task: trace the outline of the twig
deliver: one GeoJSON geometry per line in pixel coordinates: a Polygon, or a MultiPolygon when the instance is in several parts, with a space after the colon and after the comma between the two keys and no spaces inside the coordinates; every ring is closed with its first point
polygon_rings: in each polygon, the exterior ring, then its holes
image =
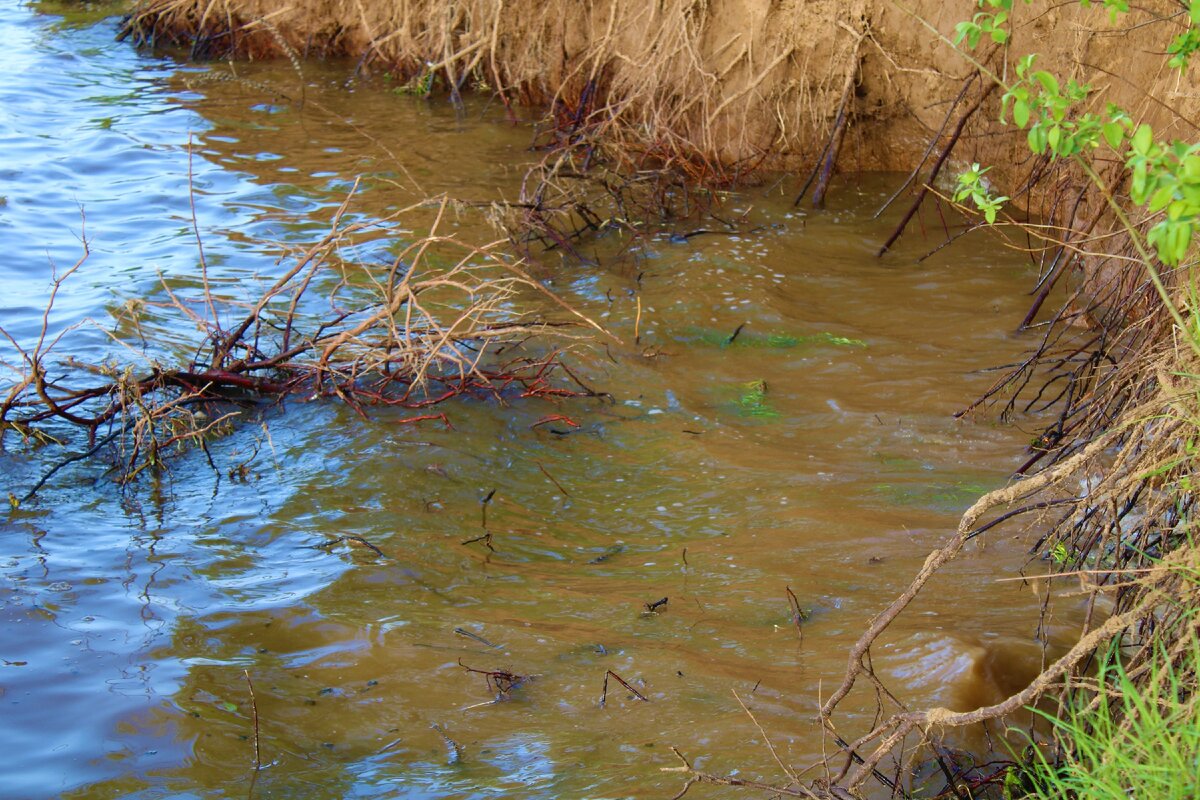
{"type": "Polygon", "coordinates": [[[640,344],[640,323],[642,312],[641,296],[639,294],[636,299],[635,335],[635,344],[640,344]]]}
{"type": "Polygon", "coordinates": [[[930,139],[925,151],[915,167],[906,179],[873,215],[871,219],[878,219],[916,178],[944,132],[952,117],[954,111],[965,96],[972,82],[981,74],[976,70],[970,73],[964,81],[959,93],[952,102],[937,132],[930,139]]]}
{"type": "Polygon", "coordinates": [[[615,679],[638,699],[645,702],[650,702],[645,696],[632,686],[616,673],[610,669],[606,671],[604,679],[603,689],[599,704],[601,708],[605,707],[606,703],[608,684],[608,679],[610,676],[615,679]]]}
{"type": "MultiPolygon", "coordinates": [[[[481,500],[481,526],[485,531],[487,527],[487,509],[488,505],[498,490],[494,488],[481,500]]],[[[489,550],[490,548],[490,534],[487,535],[489,550]]],[[[466,544],[479,540],[478,538],[463,543],[466,544]]]]}
{"type": "Polygon", "coordinates": [[[770,792],[778,796],[806,798],[810,800],[853,800],[849,794],[839,795],[829,792],[817,792],[802,786],[794,788],[788,786],[782,787],[766,783],[728,776],[714,775],[697,771],[675,746],[671,746],[671,750],[683,763],[684,767],[660,767],[660,771],[683,773],[691,776],[680,792],[673,796],[672,800],[680,800],[694,784],[701,783],[746,788],[770,792]]]}
{"type": "Polygon", "coordinates": [[[550,474],[540,462],[534,462],[541,472],[556,486],[563,496],[567,497],[571,496],[569,492],[550,474]]]}
{"type": "Polygon", "coordinates": [[[785,590],[787,595],[792,612],[792,618],[798,634],[799,643],[803,644],[803,628],[802,624],[807,615],[803,611],[796,596],[789,586],[785,586],[785,590]]]}
{"type": "Polygon", "coordinates": [[[493,691],[501,698],[506,698],[512,690],[518,687],[530,679],[530,676],[520,675],[507,670],[483,670],[470,667],[462,662],[461,657],[458,661],[458,665],[468,672],[484,675],[488,688],[493,691]]]}
{"type": "Polygon", "coordinates": [[[541,426],[552,422],[561,421],[573,428],[581,428],[580,424],[564,414],[554,414],[542,417],[530,425],[530,429],[534,429],[541,426]]]}
{"type": "Polygon", "coordinates": [[[479,542],[483,542],[489,551],[495,552],[495,549],[492,543],[492,532],[487,532],[480,536],[460,542],[463,546],[479,542]]]}
{"type": "Polygon", "coordinates": [[[89,458],[94,455],[107,445],[111,443],[122,434],[124,430],[118,430],[103,439],[87,451],[68,458],[58,463],[46,473],[42,477],[20,500],[21,503],[29,502],[50,478],[60,470],[72,463],[89,458]]]}
{"type": "Polygon", "coordinates": [[[791,779],[794,783],[799,784],[800,780],[798,776],[794,771],[784,764],[769,737],[742,699],[735,689],[731,689],[733,695],[743,710],[750,718],[762,737],[774,760],[786,776],[791,779]]]}
{"type": "Polygon", "coordinates": [[[440,724],[433,722],[431,728],[438,732],[447,747],[449,752],[448,763],[453,764],[457,763],[462,759],[464,751],[461,745],[447,734],[440,724]]]}
{"type": "Polygon", "coordinates": [[[812,203],[815,208],[823,208],[827,189],[836,163],[844,136],[848,117],[848,107],[852,98],[860,67],[859,52],[866,30],[861,30],[853,48],[851,65],[847,72],[836,119],[831,133],[830,140],[821,173],[813,193],[812,203]]]}
{"type": "Polygon", "coordinates": [[[261,768],[260,730],[259,715],[253,684],[248,669],[243,669],[244,674],[249,690],[253,722],[254,764],[254,770],[248,793],[248,800],[252,798],[258,775],[261,768]]]}
{"type": "Polygon", "coordinates": [[[929,175],[906,212],[892,233],[877,253],[877,257],[883,256],[899,238],[920,207],[957,142],[961,136],[966,124],[996,87],[997,83],[989,82],[972,105],[961,115],[955,128],[938,158],[932,167],[929,175]]]}
{"type": "Polygon", "coordinates": [[[478,635],[461,627],[455,627],[454,633],[474,640],[489,647],[497,649],[502,649],[502,645],[497,645],[478,635]]]}
{"type": "Polygon", "coordinates": [[[337,544],[346,541],[357,543],[369,549],[381,557],[386,558],[386,554],[379,548],[361,536],[357,535],[340,535],[335,539],[313,546],[316,549],[322,549],[331,548],[337,544]]]}

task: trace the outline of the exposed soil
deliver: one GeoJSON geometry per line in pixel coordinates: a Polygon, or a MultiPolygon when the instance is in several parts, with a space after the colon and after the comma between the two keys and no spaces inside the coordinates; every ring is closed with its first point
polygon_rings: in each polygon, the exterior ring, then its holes
{"type": "MultiPolygon", "coordinates": [[[[650,138],[669,138],[727,162],[765,157],[774,166],[802,168],[817,162],[843,107],[849,121],[837,165],[846,170],[908,170],[916,164],[929,145],[978,95],[983,84],[974,80],[957,106],[953,103],[976,68],[936,35],[953,39],[955,24],[972,16],[973,3],[800,0],[671,0],[656,4],[625,1],[516,3],[512,0],[466,0],[450,4],[428,0],[296,0],[282,8],[272,0],[144,0],[133,15],[131,29],[138,37],[187,43],[200,56],[341,55],[361,59],[361,68],[415,77],[432,68],[442,87],[476,85],[501,90],[510,103],[544,103],[556,97],[574,104],[592,80],[598,92],[591,105],[643,129],[650,138]]],[[[1064,5],[1045,10],[1017,5],[1007,62],[1027,52],[1039,52],[1043,67],[1104,89],[1097,96],[1126,106],[1138,120],[1177,125],[1200,116],[1200,96],[1158,56],[1188,20],[1177,4],[1152,1],[1111,23],[1104,9],[1064,5]]],[[[1034,166],[1021,133],[999,123],[999,92],[993,92],[967,125],[953,152],[952,165],[975,161],[996,166],[993,178],[1011,195],[1034,166]]],[[[990,47],[982,45],[977,53],[986,60],[990,47]]]]}

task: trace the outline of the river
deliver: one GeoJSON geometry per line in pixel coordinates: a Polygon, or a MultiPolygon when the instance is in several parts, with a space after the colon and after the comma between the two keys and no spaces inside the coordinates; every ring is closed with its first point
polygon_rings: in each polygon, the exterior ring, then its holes
{"type": "MultiPolygon", "coordinates": [[[[0,519],[0,797],[244,797],[311,798],[672,797],[683,784],[673,746],[708,771],[781,781],[762,730],[788,765],[803,768],[834,747],[811,720],[867,621],[898,593],[979,493],[1006,483],[1031,435],[988,416],[953,418],[993,381],[986,368],[1018,359],[1027,343],[1014,335],[1034,276],[1027,258],[976,234],[918,263],[944,236],[936,211],[885,260],[873,257],[900,210],[871,219],[900,178],[851,175],[833,185],[827,210],[793,209],[785,192],[765,185],[724,199],[758,229],[742,235],[652,236],[632,258],[541,264],[546,284],[625,343],[572,343],[566,358],[610,399],[454,400],[441,407],[453,424],[397,424],[401,414],[298,399],[254,414],[213,446],[216,472],[197,451],[174,460],[160,478],[121,488],[96,463],[71,464],[30,501],[0,519]],[[496,700],[494,681],[462,667],[529,677],[496,700]],[[801,640],[789,609],[789,587],[806,613],[801,640]],[[647,699],[609,681],[606,705],[598,703],[610,670],[647,699]],[[579,428],[534,423],[561,413],[579,428]],[[484,511],[492,548],[477,541],[484,511]]],[[[196,282],[199,233],[213,280],[233,288],[279,272],[281,247],[314,241],[360,177],[355,213],[382,215],[440,193],[473,202],[514,196],[529,162],[532,128],[479,97],[458,112],[446,101],[397,93],[383,77],[348,82],[353,63],[190,64],[116,43],[117,17],[68,5],[10,3],[0,7],[0,248],[1,327],[24,344],[37,337],[52,277],[92,252],[61,290],[48,326],[62,356],[121,358],[109,335],[129,304],[162,297],[162,286],[196,282]]],[[[970,708],[996,699],[1038,671],[1040,598],[1018,583],[997,583],[1026,559],[1028,540],[999,534],[942,573],[876,648],[875,666],[907,701],[970,708]]],[[[5,494],[20,495],[63,455],[9,434],[0,453],[5,494]]],[[[479,214],[455,217],[454,234],[480,244],[497,237],[479,214]]],[[[421,208],[385,233],[400,240],[430,222],[421,208]]],[[[864,693],[843,725],[866,725],[875,705],[864,693]]]]}

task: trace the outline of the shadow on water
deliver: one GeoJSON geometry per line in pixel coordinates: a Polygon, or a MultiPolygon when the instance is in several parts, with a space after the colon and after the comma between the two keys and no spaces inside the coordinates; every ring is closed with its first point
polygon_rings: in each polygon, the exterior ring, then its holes
{"type": "MultiPolygon", "coordinates": [[[[551,288],[611,329],[624,344],[577,346],[570,355],[583,378],[612,398],[512,404],[467,399],[444,408],[456,428],[402,426],[387,410],[363,419],[342,407],[296,400],[258,412],[213,450],[223,470],[257,452],[245,475],[212,471],[199,453],[182,457],[157,481],[123,493],[87,467],[68,475],[35,504],[0,521],[0,767],[12,797],[221,797],[246,795],[253,774],[256,710],[263,766],[255,781],[256,797],[618,797],[677,791],[673,745],[714,771],[775,778],[769,753],[731,691],[736,689],[790,765],[812,762],[823,749],[811,715],[864,625],[901,588],[978,493],[1004,483],[1027,437],[1014,428],[950,417],[990,383],[978,368],[1012,360],[1023,345],[1011,336],[1029,279],[1022,261],[981,237],[914,266],[939,231],[880,262],[872,254],[895,218],[869,219],[893,185],[886,176],[858,176],[835,187],[827,212],[792,210],[782,198],[747,192],[726,202],[767,227],[759,235],[651,239],[635,258],[541,268],[551,288]],[[534,676],[504,696],[460,665],[534,676]],[[597,702],[608,669],[649,698],[611,689],[604,709],[597,702]],[[808,618],[798,643],[785,587],[794,591],[808,618]]],[[[0,11],[9,78],[0,91],[0,147],[6,153],[0,223],[5,328],[19,339],[36,334],[51,268],[77,259],[82,206],[95,253],[56,309],[57,330],[91,317],[98,325],[74,331],[80,354],[104,353],[113,316],[127,300],[156,295],[159,277],[194,283],[197,261],[189,201],[189,161],[199,228],[215,278],[231,286],[277,269],[272,241],[301,242],[321,232],[356,176],[366,176],[357,212],[380,215],[440,192],[475,201],[515,195],[531,134],[479,102],[466,113],[392,92],[384,81],[345,88],[346,65],[306,64],[302,82],[288,63],[189,68],[113,44],[113,20],[68,25],[20,6],[0,11]]],[[[877,658],[910,700],[973,707],[1016,685],[1039,663],[1037,595],[993,578],[1023,562],[1024,542],[1000,540],[958,562],[894,627],[877,658]]],[[[9,492],[29,483],[47,464],[11,442],[1,455],[9,492]]],[[[497,237],[479,216],[465,211],[453,226],[481,243],[497,237]]],[[[433,211],[417,209],[410,225],[419,231],[433,211]]]]}

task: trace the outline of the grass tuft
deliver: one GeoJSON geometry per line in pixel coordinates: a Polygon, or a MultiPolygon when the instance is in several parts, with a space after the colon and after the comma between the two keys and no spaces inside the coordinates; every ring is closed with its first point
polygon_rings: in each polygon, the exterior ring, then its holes
{"type": "Polygon", "coordinates": [[[1200,663],[1200,638],[1193,618],[1185,637],[1172,645],[1156,640],[1146,661],[1138,667],[1115,644],[1101,657],[1096,678],[1067,691],[1060,716],[1036,712],[1050,723],[1053,734],[1052,748],[1029,747],[1027,764],[1009,777],[1005,793],[1008,798],[1112,800],[1135,798],[1188,799],[1200,796],[1200,717],[1197,713],[1197,667],[1200,663]]]}

